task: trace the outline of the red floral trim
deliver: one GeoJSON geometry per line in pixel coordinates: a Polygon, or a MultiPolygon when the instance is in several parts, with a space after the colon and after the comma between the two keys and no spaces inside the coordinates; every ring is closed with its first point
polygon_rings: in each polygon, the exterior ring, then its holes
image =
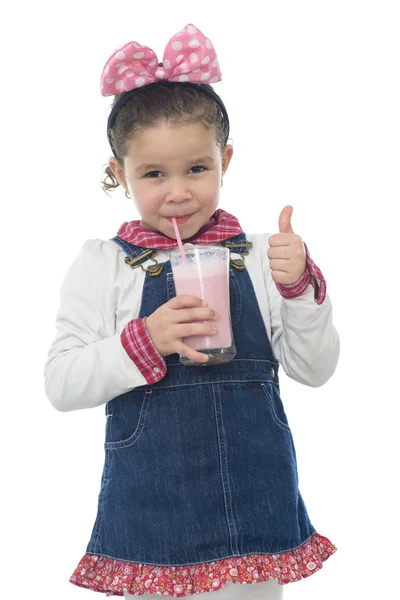
{"type": "Polygon", "coordinates": [[[139,595],[148,594],[184,597],[220,589],[229,581],[236,583],[253,583],[275,579],[281,584],[285,584],[306,578],[320,569],[322,565],[337,549],[327,538],[316,533],[302,546],[295,550],[274,555],[253,555],[226,559],[209,563],[179,567],[161,567],[120,561],[101,556],[87,554],[82,558],[69,581],[78,586],[105,593],[109,596],[113,595],[122,596],[125,589],[130,594],[139,595]]]}

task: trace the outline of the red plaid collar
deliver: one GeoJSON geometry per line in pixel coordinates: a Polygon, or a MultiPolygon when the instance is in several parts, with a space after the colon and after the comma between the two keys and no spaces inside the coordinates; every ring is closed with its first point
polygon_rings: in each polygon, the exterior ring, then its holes
{"type": "MultiPolygon", "coordinates": [[[[116,234],[124,240],[136,246],[147,248],[169,249],[176,248],[177,244],[176,240],[167,237],[160,233],[141,226],[139,220],[123,223],[116,234]]],[[[196,238],[191,238],[191,241],[202,244],[213,244],[230,238],[237,235],[243,231],[237,218],[224,210],[218,209],[211,218],[217,222],[211,228],[201,234],[196,238]]]]}

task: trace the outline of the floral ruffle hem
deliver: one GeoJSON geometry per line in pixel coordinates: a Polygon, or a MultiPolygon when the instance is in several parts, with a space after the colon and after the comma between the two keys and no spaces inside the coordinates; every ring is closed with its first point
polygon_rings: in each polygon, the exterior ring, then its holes
{"type": "Polygon", "coordinates": [[[155,566],[121,561],[97,555],[86,554],[81,560],[71,577],[70,582],[78,586],[105,593],[109,596],[123,596],[124,590],[133,595],[149,594],[182,597],[213,591],[223,588],[226,583],[231,582],[242,584],[248,584],[276,579],[281,585],[301,580],[321,569],[322,565],[337,549],[327,538],[315,533],[310,539],[297,549],[279,554],[270,555],[258,554],[181,567],[155,566]]]}

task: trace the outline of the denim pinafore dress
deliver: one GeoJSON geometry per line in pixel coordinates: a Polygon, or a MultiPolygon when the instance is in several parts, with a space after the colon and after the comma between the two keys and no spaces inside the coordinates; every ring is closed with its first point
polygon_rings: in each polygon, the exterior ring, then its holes
{"type": "MultiPolygon", "coordinates": [[[[299,490],[295,450],[291,432],[280,397],[278,374],[279,364],[274,357],[248,269],[237,270],[230,267],[230,297],[232,325],[237,353],[232,363],[212,366],[182,366],[177,354],[167,356],[167,375],[157,383],[138,387],[113,399],[106,404],[105,460],[98,503],[97,517],[87,549],[88,554],[101,555],[122,561],[161,566],[183,566],[254,554],[278,554],[298,548],[315,533],[299,490]]],[[[139,317],[147,317],[176,294],[169,260],[157,277],[146,272],[139,317]]],[[[148,249],[133,246],[118,237],[112,239],[121,246],[131,259],[148,260],[148,249]]],[[[246,244],[245,235],[241,234],[223,243],[246,244]]]]}

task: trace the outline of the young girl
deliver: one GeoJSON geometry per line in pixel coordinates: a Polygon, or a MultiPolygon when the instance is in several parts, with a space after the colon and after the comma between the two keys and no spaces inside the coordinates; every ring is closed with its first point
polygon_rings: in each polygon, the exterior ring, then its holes
{"type": "Polygon", "coordinates": [[[107,62],[102,75],[102,95],[116,95],[108,121],[108,136],[114,156],[110,159],[104,186],[106,190],[122,185],[128,198],[133,197],[142,220],[125,222],[111,240],[89,239],[71,266],[62,285],[56,335],[45,365],[46,392],[55,409],[67,411],[106,405],[105,459],[96,519],[86,551],[70,579],[73,584],[110,595],[183,597],[206,592],[207,600],[281,598],[283,586],[315,573],[337,548],[313,528],[298,486],[296,459],[291,432],[280,397],[278,372],[280,363],[289,377],[312,388],[323,385],[334,373],[339,354],[339,339],[332,321],[332,307],[321,271],[314,264],[302,239],[291,230],[291,206],[281,210],[278,234],[246,235],[235,217],[218,207],[220,188],[234,149],[228,144],[229,122],[225,106],[210,84],[222,78],[213,45],[194,25],[188,25],[169,41],[161,64],[151,49],[133,41],[115,51],[107,62]],[[183,338],[215,335],[220,315],[195,296],[176,296],[169,253],[177,247],[172,218],[176,218],[185,243],[223,245],[231,251],[230,302],[233,333],[237,354],[229,364],[207,365],[207,356],[187,346],[183,338]],[[180,364],[179,355],[205,363],[197,367],[180,364]]]}

